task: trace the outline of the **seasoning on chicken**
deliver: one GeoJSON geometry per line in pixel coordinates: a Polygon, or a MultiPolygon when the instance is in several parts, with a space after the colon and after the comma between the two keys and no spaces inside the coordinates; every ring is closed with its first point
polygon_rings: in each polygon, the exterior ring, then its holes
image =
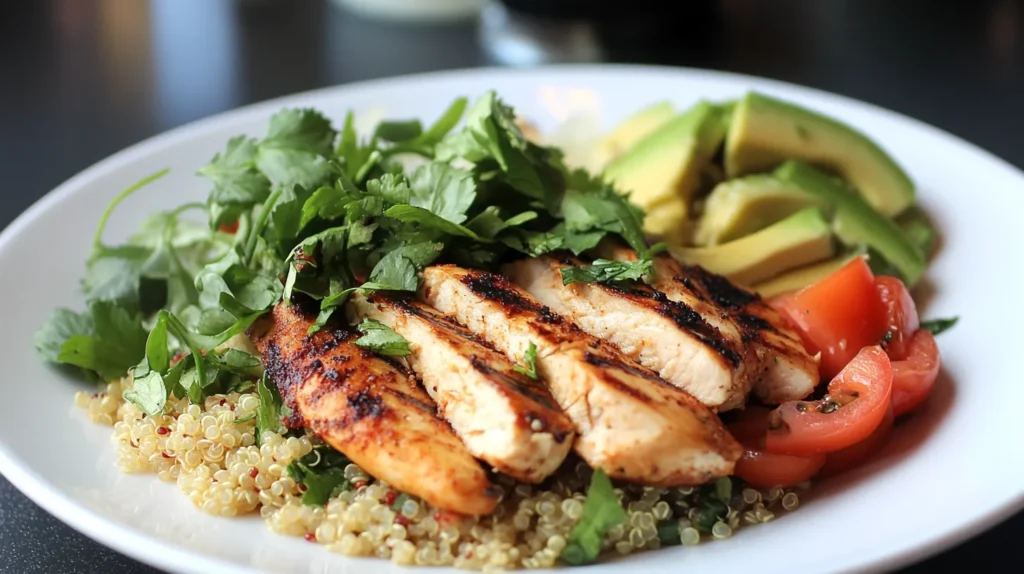
{"type": "MultiPolygon", "coordinates": [[[[724,314],[739,326],[743,341],[762,357],[763,370],[752,388],[762,400],[770,404],[802,399],[811,393],[818,382],[818,362],[805,350],[798,334],[787,326],[779,314],[755,294],[735,285],[726,278],[709,272],[697,266],[685,266],[666,253],[654,257],[654,272],[647,280],[650,285],[674,301],[682,301],[696,309],[716,309],[718,314],[724,314]]],[[[596,251],[600,256],[611,260],[628,261],[637,259],[636,251],[608,241],[600,245],[596,251]]],[[[700,311],[703,316],[708,317],[709,311],[700,311]]]]}
{"type": "Polygon", "coordinates": [[[486,472],[467,450],[448,424],[438,418],[429,397],[401,367],[353,344],[359,334],[329,326],[308,337],[307,332],[316,314],[306,314],[295,305],[282,302],[252,327],[250,334],[262,355],[268,376],[280,389],[282,396],[301,419],[297,424],[306,426],[368,473],[400,490],[420,497],[438,508],[469,515],[489,515],[495,508],[501,490],[489,482],[486,472]]]}
{"type": "Polygon", "coordinates": [[[661,379],[656,373],[630,360],[608,343],[587,334],[500,275],[439,264],[425,269],[422,297],[440,312],[450,315],[512,359],[522,357],[532,343],[536,349],[536,369],[576,428],[575,451],[594,468],[600,468],[613,477],[653,486],[692,485],[730,474],[743,450],[725,430],[718,418],[696,399],[661,379]]]}
{"type": "Polygon", "coordinates": [[[738,407],[743,404],[759,371],[760,362],[755,352],[744,344],[737,328],[730,320],[721,318],[721,311],[708,312],[702,315],[683,302],[672,300],[642,282],[626,281],[611,283],[574,283],[564,286],[560,269],[588,264],[566,253],[518,260],[504,267],[503,272],[513,281],[554,311],[568,318],[589,334],[613,343],[626,355],[658,373],[661,377],[691,394],[707,406],[722,411],[738,407]],[[713,317],[714,324],[704,317],[713,317]]]}
{"type": "Polygon", "coordinates": [[[502,354],[487,345],[454,320],[421,302],[402,295],[378,292],[352,297],[350,312],[354,319],[373,319],[389,327],[408,341],[411,351],[407,359],[438,407],[439,414],[448,421],[471,453],[501,472],[523,481],[537,483],[553,473],[567,456],[574,438],[573,426],[543,384],[515,370],[515,365],[502,354]]]}

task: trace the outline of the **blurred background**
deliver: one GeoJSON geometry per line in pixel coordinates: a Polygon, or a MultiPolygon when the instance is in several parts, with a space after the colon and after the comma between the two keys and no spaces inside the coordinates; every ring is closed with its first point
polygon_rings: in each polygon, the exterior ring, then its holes
{"type": "MultiPolygon", "coordinates": [[[[726,70],[798,83],[861,99],[929,122],[985,148],[1024,169],[1024,2],[1013,0],[775,0],[717,0],[604,2],[577,0],[34,0],[0,2],[0,229],[54,186],[109,154],[169,128],[245,104],[299,91],[400,74],[481,66],[530,66],[551,62],[609,62],[657,64],[726,70]]],[[[42,511],[0,477],[0,572],[156,572],[87,540],[42,511]]],[[[1024,533],[1024,515],[1019,515],[990,533],[906,572],[930,572],[942,565],[987,572],[1024,572],[1024,558],[1013,545],[1024,533]]]]}

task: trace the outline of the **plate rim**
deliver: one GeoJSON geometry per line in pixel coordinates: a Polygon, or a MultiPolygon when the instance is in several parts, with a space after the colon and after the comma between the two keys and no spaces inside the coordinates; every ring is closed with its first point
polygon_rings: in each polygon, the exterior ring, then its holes
{"type": "MultiPolygon", "coordinates": [[[[756,75],[691,67],[638,64],[552,64],[535,67],[513,68],[478,66],[400,75],[331,85],[261,100],[203,117],[153,135],[128,146],[84,168],[36,200],[0,231],[0,249],[56,203],[89,181],[115,171],[158,148],[196,137],[252,116],[267,115],[269,111],[302,100],[326,97],[336,94],[384,89],[393,85],[421,81],[456,81],[482,75],[499,78],[564,73],[571,75],[629,75],[672,76],[693,80],[719,80],[754,84],[762,88],[799,92],[863,110],[949,141],[982,157],[1009,174],[1024,178],[1024,169],[966,139],[926,122],[876,104],[818,88],[756,75]]],[[[145,564],[171,572],[223,572],[231,574],[265,574],[265,570],[240,564],[177,545],[165,545],[160,538],[123,525],[71,499],[12,453],[5,442],[0,441],[0,473],[23,494],[51,515],[91,539],[145,564]],[[156,546],[160,552],[145,552],[156,546]]],[[[926,559],[971,539],[1003,522],[1024,508],[1024,490],[1023,486],[1017,495],[938,535],[917,540],[883,557],[849,564],[841,572],[871,572],[900,568],[926,559]]]]}

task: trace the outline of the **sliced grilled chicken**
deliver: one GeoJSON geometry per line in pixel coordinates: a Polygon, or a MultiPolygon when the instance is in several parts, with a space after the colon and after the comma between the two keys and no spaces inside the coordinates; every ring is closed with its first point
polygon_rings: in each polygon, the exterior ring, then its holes
{"type": "Polygon", "coordinates": [[[722,411],[742,406],[757,375],[760,362],[755,352],[749,352],[734,324],[718,317],[719,328],[684,303],[672,300],[642,282],[619,282],[615,284],[583,283],[563,284],[560,268],[588,264],[568,254],[558,254],[518,260],[503,267],[504,274],[552,310],[571,319],[586,332],[613,343],[626,355],[658,373],[661,377],[691,394],[707,406],[722,411]]]}
{"type": "Polygon", "coordinates": [[[407,359],[435,403],[441,416],[448,421],[471,453],[504,473],[523,481],[537,483],[553,473],[567,456],[575,437],[572,425],[543,384],[515,370],[515,365],[502,354],[487,345],[454,320],[421,302],[405,296],[379,293],[353,296],[349,310],[354,319],[368,318],[379,321],[409,341],[411,352],[407,359]]]}
{"type": "Polygon", "coordinates": [[[587,334],[500,275],[439,264],[425,269],[422,296],[432,307],[451,316],[513,360],[523,357],[532,342],[536,347],[536,367],[555,399],[576,427],[575,451],[593,467],[602,469],[612,477],[650,485],[692,485],[730,474],[742,450],[711,411],[690,395],[664,381],[656,373],[630,360],[610,344],[587,334]]]}
{"type": "Polygon", "coordinates": [[[437,417],[431,399],[401,367],[353,344],[358,335],[346,330],[326,328],[308,337],[306,333],[316,314],[305,314],[295,305],[280,303],[251,329],[250,334],[262,355],[268,376],[280,389],[282,396],[301,417],[303,424],[370,474],[402,491],[418,496],[438,508],[471,515],[488,515],[494,510],[500,490],[489,482],[486,472],[467,450],[448,424],[437,417]]]}
{"type": "MultiPolygon", "coordinates": [[[[685,266],[668,254],[658,254],[654,261],[654,272],[648,281],[654,288],[662,292],[670,299],[684,302],[708,318],[724,313],[739,327],[743,341],[755,349],[762,358],[764,367],[753,388],[755,393],[766,403],[772,404],[801,399],[810,394],[818,382],[818,363],[804,348],[798,335],[786,325],[780,316],[758,296],[735,285],[726,278],[695,266],[685,266]],[[721,309],[712,313],[709,309],[721,309]]],[[[614,243],[601,243],[597,251],[600,256],[612,260],[629,261],[637,259],[635,251],[614,243]]]]}

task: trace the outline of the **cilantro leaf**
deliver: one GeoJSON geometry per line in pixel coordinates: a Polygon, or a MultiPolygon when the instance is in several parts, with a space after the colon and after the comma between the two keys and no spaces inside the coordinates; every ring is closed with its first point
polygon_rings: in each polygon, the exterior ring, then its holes
{"type": "Polygon", "coordinates": [[[346,214],[345,208],[348,202],[355,200],[347,192],[338,187],[320,187],[303,203],[298,229],[303,229],[312,221],[317,218],[324,220],[332,220],[346,214]]]}
{"type": "Polygon", "coordinates": [[[313,194],[305,187],[297,185],[293,186],[286,186],[282,188],[278,199],[270,209],[270,219],[275,236],[282,252],[287,252],[301,229],[300,225],[303,218],[303,207],[313,194]]]}
{"type": "Polygon", "coordinates": [[[363,335],[353,343],[362,348],[367,349],[386,356],[405,356],[411,353],[409,342],[385,325],[375,320],[365,319],[356,327],[363,335]]]}
{"type": "Polygon", "coordinates": [[[618,234],[642,257],[646,256],[648,247],[643,230],[643,215],[639,208],[635,206],[609,186],[588,179],[586,183],[589,189],[569,188],[562,199],[561,209],[565,222],[565,229],[569,232],[584,232],[603,231],[618,234]]]}
{"type": "Polygon", "coordinates": [[[433,146],[442,140],[458,123],[461,119],[468,104],[468,99],[464,97],[460,97],[455,100],[442,114],[418,139],[419,143],[433,146]]]}
{"type": "Polygon", "coordinates": [[[229,348],[217,356],[218,365],[223,371],[239,375],[245,377],[255,378],[262,377],[264,373],[263,367],[259,357],[235,348],[229,348]]]}
{"type": "Polygon", "coordinates": [[[605,283],[610,281],[627,280],[638,280],[651,273],[653,269],[653,261],[649,259],[642,259],[635,261],[612,261],[599,259],[594,261],[591,265],[578,267],[565,267],[561,268],[562,281],[565,286],[574,283],[605,283]]]}
{"type": "Polygon", "coordinates": [[[958,321],[959,319],[958,315],[950,318],[943,318],[920,321],[920,328],[927,330],[933,335],[938,335],[953,327],[958,321]]]}
{"type": "Polygon", "coordinates": [[[536,345],[531,341],[524,355],[523,362],[527,366],[523,367],[516,364],[513,368],[514,371],[536,380],[538,379],[536,364],[536,358],[537,352],[536,345]]]}
{"type": "Polygon", "coordinates": [[[409,203],[412,192],[404,175],[398,174],[384,174],[379,178],[371,180],[366,183],[367,192],[373,196],[382,198],[386,202],[397,205],[409,203]]]}
{"type": "Polygon", "coordinates": [[[257,393],[260,401],[256,416],[257,420],[256,427],[256,440],[258,444],[262,435],[266,431],[277,433],[283,432],[284,428],[282,421],[282,415],[283,402],[275,384],[269,381],[265,374],[257,384],[257,393]]]}
{"type": "Polygon", "coordinates": [[[168,390],[160,373],[155,370],[151,370],[145,375],[134,379],[132,389],[126,390],[123,394],[124,399],[134,404],[142,411],[150,416],[162,414],[165,408],[168,396],[168,390]]]}
{"type": "Polygon", "coordinates": [[[341,453],[325,445],[315,447],[311,452],[299,459],[290,463],[286,469],[287,474],[298,483],[304,484],[306,488],[301,500],[303,504],[323,506],[333,497],[346,490],[351,490],[352,486],[344,476],[344,469],[351,461],[341,453]]]}
{"type": "Polygon", "coordinates": [[[66,308],[56,308],[48,320],[34,335],[34,343],[40,358],[50,362],[59,362],[59,356],[62,345],[69,339],[76,335],[89,336],[93,331],[92,315],[88,312],[82,313],[77,313],[66,308]]]}
{"type": "Polygon", "coordinates": [[[361,145],[354,124],[354,112],[348,111],[335,154],[341,160],[344,174],[351,180],[358,180],[357,175],[361,172],[368,171],[367,164],[374,160],[370,159],[376,151],[376,142],[372,140],[366,145],[361,145]]]}
{"type": "Polygon", "coordinates": [[[328,177],[333,170],[327,159],[331,154],[336,134],[328,119],[319,112],[311,109],[284,109],[270,118],[267,136],[258,143],[254,161],[257,168],[275,183],[284,186],[298,185],[308,188],[314,188],[328,177]]]}
{"type": "Polygon", "coordinates": [[[229,140],[225,151],[214,156],[210,163],[197,172],[213,182],[214,188],[211,194],[211,201],[224,205],[235,204],[249,206],[264,202],[270,194],[270,182],[263,174],[256,170],[254,164],[257,148],[257,140],[239,136],[229,140]]]}
{"type": "Polygon", "coordinates": [[[385,216],[407,223],[413,223],[436,231],[448,235],[466,237],[481,242],[489,242],[490,240],[480,236],[465,226],[452,222],[424,208],[407,205],[396,205],[389,208],[384,212],[385,216]]]}
{"type": "Polygon", "coordinates": [[[570,533],[568,543],[562,554],[562,560],[571,565],[579,565],[594,561],[600,553],[603,537],[609,529],[626,521],[628,516],[615,494],[611,482],[601,469],[595,469],[588,490],[582,516],[570,533]]]}
{"type": "MultiPolygon", "coordinates": [[[[92,325],[92,332],[71,334],[61,345],[57,358],[58,362],[69,364],[97,373],[103,380],[112,380],[125,376],[130,368],[137,364],[145,353],[147,334],[138,315],[133,315],[126,309],[108,301],[95,301],[89,304],[92,325]]],[[[81,327],[84,323],[80,323],[74,326],[81,327]]]]}
{"type": "Polygon", "coordinates": [[[476,199],[476,186],[471,173],[442,162],[432,162],[416,169],[411,178],[409,205],[416,207],[423,208],[452,223],[459,224],[466,220],[466,212],[476,199]]]}
{"type": "Polygon", "coordinates": [[[378,124],[375,130],[374,135],[377,139],[395,143],[399,142],[403,142],[415,139],[423,133],[422,123],[418,120],[415,119],[411,120],[401,120],[383,121],[378,124]]]}

